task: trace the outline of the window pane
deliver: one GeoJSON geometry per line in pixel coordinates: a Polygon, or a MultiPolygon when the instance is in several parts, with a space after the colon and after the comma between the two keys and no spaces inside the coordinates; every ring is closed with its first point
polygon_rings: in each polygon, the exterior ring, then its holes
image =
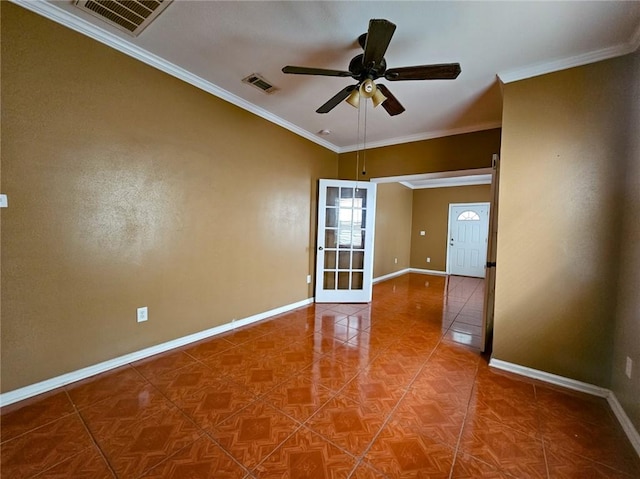
{"type": "Polygon", "coordinates": [[[359,198],[360,200],[359,202],[361,207],[366,207],[367,191],[366,189],[360,189],[358,188],[355,193],[355,198],[359,198]]]}
{"type": "Polygon", "coordinates": [[[362,251],[353,251],[352,264],[352,269],[363,269],[364,257],[364,252],[362,251]]]}
{"type": "Polygon", "coordinates": [[[339,257],[338,268],[341,269],[349,269],[350,267],[350,257],[351,253],[348,251],[343,251],[339,252],[339,257]]]}
{"type": "Polygon", "coordinates": [[[336,230],[325,229],[325,248],[335,248],[337,247],[337,243],[336,230]]]}
{"type": "Polygon", "coordinates": [[[348,290],[349,288],[349,277],[350,273],[348,272],[338,272],[338,289],[343,290],[348,290]]]}
{"type": "Polygon", "coordinates": [[[336,269],[336,251],[326,250],[325,249],[324,258],[324,265],[325,269],[336,269]]]}
{"type": "Polygon", "coordinates": [[[363,289],[363,273],[361,272],[355,272],[353,273],[352,274],[352,285],[351,289],[355,290],[359,290],[363,289]]]}
{"type": "Polygon", "coordinates": [[[326,272],[325,270],[324,274],[324,278],[323,287],[326,290],[334,290],[336,289],[335,284],[335,272],[326,272]]]}
{"type": "Polygon", "coordinates": [[[337,210],[334,208],[327,208],[326,210],[325,225],[327,227],[337,227],[338,225],[337,210]]]}
{"type": "Polygon", "coordinates": [[[353,198],[353,188],[341,188],[340,195],[341,198],[353,198]]]}
{"type": "Polygon", "coordinates": [[[328,187],[326,193],[326,205],[329,206],[337,206],[338,204],[338,194],[339,188],[335,187],[328,187]]]}

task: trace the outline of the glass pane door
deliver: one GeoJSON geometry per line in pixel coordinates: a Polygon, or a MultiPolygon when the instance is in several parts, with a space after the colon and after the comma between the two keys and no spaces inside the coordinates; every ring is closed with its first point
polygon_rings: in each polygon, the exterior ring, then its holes
{"type": "Polygon", "coordinates": [[[375,183],[334,180],[320,180],[318,226],[318,239],[316,285],[316,302],[368,302],[371,298],[373,248],[373,220],[375,216],[375,183]]]}

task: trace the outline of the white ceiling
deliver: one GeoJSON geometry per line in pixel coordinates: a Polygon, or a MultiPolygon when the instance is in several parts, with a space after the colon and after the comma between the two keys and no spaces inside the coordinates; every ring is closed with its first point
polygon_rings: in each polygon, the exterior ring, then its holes
{"type": "Polygon", "coordinates": [[[315,114],[316,109],[345,86],[354,83],[353,79],[282,74],[281,67],[290,65],[347,70],[350,59],[362,51],[355,40],[366,31],[371,18],[386,18],[398,26],[385,57],[389,68],[436,63],[460,62],[463,73],[454,81],[383,81],[407,110],[392,118],[381,108],[367,110],[367,147],[392,144],[497,127],[501,124],[502,99],[499,81],[508,82],[628,53],[640,46],[640,1],[497,2],[303,1],[208,1],[176,0],[136,39],[76,8],[71,0],[12,1],[90,36],[338,152],[350,151],[362,146],[362,130],[358,139],[358,110],[343,102],[328,114],[315,114]],[[280,90],[270,96],[240,81],[250,73],[259,73],[280,90]],[[332,132],[326,137],[317,133],[325,128],[332,132]]]}

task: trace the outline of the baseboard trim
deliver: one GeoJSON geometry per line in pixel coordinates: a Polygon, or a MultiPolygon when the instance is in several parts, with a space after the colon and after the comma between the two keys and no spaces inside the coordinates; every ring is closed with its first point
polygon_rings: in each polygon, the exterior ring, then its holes
{"type": "Polygon", "coordinates": [[[409,272],[414,273],[431,275],[446,276],[449,274],[445,271],[433,270],[427,269],[413,268],[409,268],[409,272]]]}
{"type": "Polygon", "coordinates": [[[608,389],[603,388],[587,383],[568,378],[543,371],[523,366],[497,359],[491,358],[489,364],[492,367],[548,383],[561,386],[569,389],[604,398],[607,398],[610,393],[608,389]]]}
{"type": "Polygon", "coordinates": [[[410,268],[407,268],[375,278],[372,279],[373,284],[390,279],[396,277],[403,275],[410,272],[410,268]]]}
{"type": "Polygon", "coordinates": [[[612,391],[611,390],[609,396],[607,396],[607,400],[612,410],[630,441],[636,452],[640,457],[640,434],[635,427],[612,391]]]}
{"type": "Polygon", "coordinates": [[[0,394],[0,406],[5,406],[52,390],[66,385],[125,365],[133,362],[220,334],[239,327],[243,326],[314,303],[314,297],[293,303],[202,331],[182,337],[96,364],[49,379],[11,391],[0,394]]]}
{"type": "Polygon", "coordinates": [[[541,381],[599,397],[605,398],[639,457],[640,455],[640,435],[614,394],[611,390],[565,377],[523,366],[497,359],[491,358],[489,364],[491,367],[541,381]]]}

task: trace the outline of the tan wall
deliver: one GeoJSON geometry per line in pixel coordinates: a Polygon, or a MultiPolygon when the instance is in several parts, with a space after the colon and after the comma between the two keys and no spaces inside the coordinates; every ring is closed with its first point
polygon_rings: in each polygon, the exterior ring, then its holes
{"type": "Polygon", "coordinates": [[[499,224],[497,246],[494,357],[500,359],[582,381],[607,387],[610,379],[615,299],[618,227],[622,186],[619,179],[627,125],[621,115],[625,100],[621,86],[627,64],[624,59],[617,59],[555,73],[506,85],[504,91],[499,224]]]}
{"type": "Polygon", "coordinates": [[[377,185],[376,214],[376,227],[374,245],[374,278],[400,271],[409,267],[411,236],[412,198],[412,190],[398,183],[382,183],[377,185]]]}
{"type": "Polygon", "coordinates": [[[316,179],[337,176],[337,155],[264,120],[78,34],[6,2],[2,2],[2,192],[9,195],[10,208],[2,211],[2,391],[7,391],[182,336],[313,296],[305,276],[313,271],[316,179]],[[135,318],[138,306],[149,306],[149,322],[137,324],[135,318]]]}
{"type": "MultiPolygon", "coordinates": [[[[500,152],[500,129],[492,129],[483,131],[440,138],[371,149],[367,150],[366,157],[366,178],[375,178],[436,172],[491,167],[492,154],[500,152]]],[[[354,179],[356,170],[356,152],[339,154],[339,178],[344,179],[354,179]]]]}
{"type": "Polygon", "coordinates": [[[478,185],[473,186],[426,189],[418,189],[413,191],[413,203],[411,249],[411,259],[410,263],[412,268],[427,269],[446,272],[446,256],[447,246],[449,203],[490,202],[490,185],[478,185]],[[425,231],[425,236],[420,236],[420,230],[425,231]],[[425,262],[427,257],[431,259],[430,263],[425,262]]]}
{"type": "Polygon", "coordinates": [[[628,58],[629,63],[625,70],[629,76],[627,90],[629,111],[626,119],[628,148],[624,170],[626,181],[624,198],[619,207],[623,212],[620,248],[620,273],[618,281],[618,302],[612,371],[612,389],[638,431],[640,431],[640,294],[640,221],[637,214],[640,209],[640,49],[634,55],[628,58]],[[632,379],[628,378],[624,373],[627,356],[633,360],[632,379]]]}

